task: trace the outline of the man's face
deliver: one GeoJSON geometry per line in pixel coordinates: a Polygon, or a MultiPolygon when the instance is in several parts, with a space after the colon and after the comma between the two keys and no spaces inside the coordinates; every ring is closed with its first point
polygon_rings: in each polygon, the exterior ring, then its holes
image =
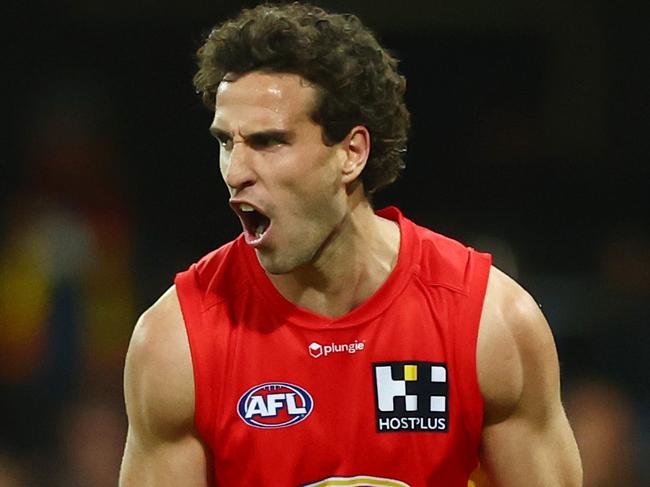
{"type": "Polygon", "coordinates": [[[220,142],[220,169],[231,195],[230,203],[242,222],[246,242],[254,248],[261,264],[270,274],[284,274],[311,262],[344,218],[346,211],[346,192],[342,177],[342,168],[347,157],[344,143],[328,146],[324,144],[321,126],[315,123],[310,116],[316,100],[317,90],[297,75],[275,73],[253,72],[230,81],[223,81],[217,91],[214,121],[210,129],[220,142]]]}

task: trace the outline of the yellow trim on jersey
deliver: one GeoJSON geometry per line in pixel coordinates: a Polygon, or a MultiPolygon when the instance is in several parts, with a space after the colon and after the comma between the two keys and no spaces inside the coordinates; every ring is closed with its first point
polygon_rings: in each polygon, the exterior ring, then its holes
{"type": "Polygon", "coordinates": [[[368,476],[356,476],[354,477],[332,477],[313,483],[302,486],[305,487],[328,487],[335,486],[358,487],[411,487],[407,484],[398,480],[368,476]]]}

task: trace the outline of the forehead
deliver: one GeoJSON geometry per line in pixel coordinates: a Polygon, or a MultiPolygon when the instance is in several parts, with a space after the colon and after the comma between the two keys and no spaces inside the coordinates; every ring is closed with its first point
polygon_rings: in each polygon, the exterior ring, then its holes
{"type": "Polygon", "coordinates": [[[288,124],[309,118],[316,99],[317,92],[315,87],[298,75],[286,73],[251,72],[231,81],[222,81],[218,88],[216,97],[214,125],[218,126],[234,124],[253,123],[288,124]]]}

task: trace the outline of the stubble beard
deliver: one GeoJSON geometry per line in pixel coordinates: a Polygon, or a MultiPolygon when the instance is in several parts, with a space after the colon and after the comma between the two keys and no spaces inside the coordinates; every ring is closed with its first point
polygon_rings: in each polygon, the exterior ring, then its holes
{"type": "Polygon", "coordinates": [[[318,210],[312,213],[309,218],[301,217],[300,221],[308,221],[313,224],[302,226],[302,236],[291,235],[285,245],[266,250],[256,249],[258,260],[267,273],[273,275],[286,275],[302,269],[307,271],[311,264],[316,264],[336,234],[341,224],[338,218],[331,218],[331,214],[339,214],[332,209],[333,213],[328,215],[324,217],[321,205],[317,205],[318,210]]]}
{"type": "Polygon", "coordinates": [[[273,275],[285,275],[289,274],[312,261],[317,251],[311,251],[307,248],[299,249],[292,248],[288,245],[287,248],[273,252],[256,251],[257,257],[260,264],[267,273],[273,275]]]}
{"type": "Polygon", "coordinates": [[[304,238],[295,240],[296,244],[288,243],[283,247],[268,251],[260,250],[256,250],[257,257],[260,264],[268,274],[275,275],[287,275],[299,270],[307,268],[316,261],[329,240],[331,233],[319,229],[313,233],[307,232],[304,238]]]}

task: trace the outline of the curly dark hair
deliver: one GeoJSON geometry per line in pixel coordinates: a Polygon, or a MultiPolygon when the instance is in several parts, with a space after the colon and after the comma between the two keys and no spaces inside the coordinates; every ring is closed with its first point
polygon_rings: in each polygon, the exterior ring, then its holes
{"type": "Polygon", "coordinates": [[[406,81],[397,71],[398,60],[380,46],[372,32],[366,28],[356,16],[349,14],[331,14],[318,7],[306,4],[294,3],[290,4],[264,4],[241,12],[238,16],[215,27],[197,52],[199,70],[194,77],[194,85],[207,107],[214,109],[217,88],[227,73],[244,74],[256,70],[297,74],[318,87],[319,96],[311,118],[323,128],[324,143],[332,145],[343,140],[355,125],[363,125],[369,130],[371,138],[370,156],[362,175],[365,193],[369,195],[393,182],[405,166],[403,158],[406,151],[407,134],[410,124],[410,116],[404,101],[406,81]]]}

